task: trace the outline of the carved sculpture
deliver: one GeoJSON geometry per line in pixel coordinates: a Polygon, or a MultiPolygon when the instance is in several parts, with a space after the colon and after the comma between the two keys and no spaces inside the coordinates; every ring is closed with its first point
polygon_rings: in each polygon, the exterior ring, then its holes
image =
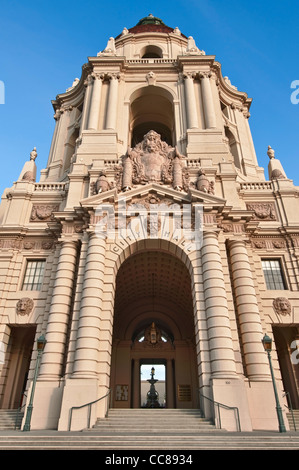
{"type": "Polygon", "coordinates": [[[210,182],[208,178],[206,177],[205,172],[203,169],[200,169],[198,175],[198,179],[196,185],[197,189],[203,192],[214,194],[214,182],[210,182]]]}
{"type": "Polygon", "coordinates": [[[273,203],[253,203],[251,204],[247,204],[247,210],[253,211],[254,215],[253,219],[270,220],[276,220],[275,210],[274,205],[273,203]]]}
{"type": "Polygon", "coordinates": [[[134,184],[146,184],[150,182],[156,182],[160,184],[167,184],[172,185],[174,189],[188,191],[189,184],[188,181],[188,173],[183,166],[183,160],[184,156],[179,153],[177,147],[173,148],[165,142],[161,140],[161,136],[151,129],[144,137],[143,141],[136,145],[133,149],[129,149],[123,160],[122,182],[121,189],[124,191],[131,189],[134,184]]]}
{"type": "Polygon", "coordinates": [[[284,316],[289,315],[290,315],[291,311],[291,305],[288,299],[284,297],[279,297],[273,300],[273,307],[276,313],[284,316]]]}
{"type": "Polygon", "coordinates": [[[39,205],[33,205],[30,221],[38,221],[36,222],[43,221],[49,221],[53,219],[53,212],[57,211],[59,207],[58,205],[45,205],[41,204],[39,205]]]}
{"type": "Polygon", "coordinates": [[[21,298],[17,303],[16,308],[17,314],[21,315],[22,316],[29,315],[33,309],[34,305],[34,303],[32,299],[30,298],[24,297],[26,298],[21,298]]]}
{"type": "Polygon", "coordinates": [[[93,195],[108,191],[110,189],[114,186],[107,180],[106,173],[105,171],[101,171],[98,178],[96,182],[92,183],[92,193],[93,195]]]}

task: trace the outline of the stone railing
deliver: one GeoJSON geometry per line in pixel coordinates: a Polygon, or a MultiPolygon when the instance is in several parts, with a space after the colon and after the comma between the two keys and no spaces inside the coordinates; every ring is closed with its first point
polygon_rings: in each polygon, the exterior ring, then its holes
{"type": "Polygon", "coordinates": [[[127,60],[127,63],[130,64],[172,64],[176,62],[176,60],[174,59],[153,58],[152,58],[146,58],[142,59],[131,59],[127,60]]]}
{"type": "Polygon", "coordinates": [[[67,187],[67,183],[63,182],[42,182],[40,183],[35,183],[35,191],[50,192],[62,192],[66,191],[67,187]]]}
{"type": "Polygon", "coordinates": [[[272,182],[270,181],[260,181],[258,182],[248,182],[240,183],[240,190],[273,190],[272,182]]]}

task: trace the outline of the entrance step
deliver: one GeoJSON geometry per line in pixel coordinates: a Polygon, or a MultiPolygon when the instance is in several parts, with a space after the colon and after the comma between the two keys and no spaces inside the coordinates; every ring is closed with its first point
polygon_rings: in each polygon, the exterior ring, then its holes
{"type": "Polygon", "coordinates": [[[20,429],[24,413],[17,410],[18,409],[15,409],[11,410],[0,410],[0,430],[9,430],[20,429]]]}
{"type": "Polygon", "coordinates": [[[293,410],[293,412],[288,412],[286,415],[288,420],[290,431],[299,431],[299,410],[293,410]]]}
{"type": "Polygon", "coordinates": [[[173,435],[178,433],[187,435],[197,433],[204,431],[211,431],[215,430],[214,424],[208,419],[202,417],[201,411],[193,409],[110,409],[107,418],[102,419],[98,419],[95,425],[92,429],[103,432],[116,433],[125,432],[127,435],[131,433],[139,433],[140,435],[155,434],[173,435]]]}

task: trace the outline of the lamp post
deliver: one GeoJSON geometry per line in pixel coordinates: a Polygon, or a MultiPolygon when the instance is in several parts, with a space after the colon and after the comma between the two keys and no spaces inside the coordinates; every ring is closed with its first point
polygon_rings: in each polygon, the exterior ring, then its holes
{"type": "Polygon", "coordinates": [[[25,422],[23,429],[23,431],[30,431],[30,425],[33,408],[33,402],[36,383],[38,374],[39,366],[41,358],[46,342],[44,335],[43,335],[38,338],[37,343],[37,358],[36,362],[34,375],[31,392],[29,403],[27,407],[27,410],[25,422]]]}
{"type": "Polygon", "coordinates": [[[272,380],[274,391],[276,403],[276,408],[279,426],[279,432],[286,432],[286,429],[284,423],[282,411],[279,401],[276,385],[275,380],[272,364],[271,356],[272,344],[272,339],[266,334],[265,334],[262,340],[263,345],[266,352],[267,352],[270,368],[272,380]]]}

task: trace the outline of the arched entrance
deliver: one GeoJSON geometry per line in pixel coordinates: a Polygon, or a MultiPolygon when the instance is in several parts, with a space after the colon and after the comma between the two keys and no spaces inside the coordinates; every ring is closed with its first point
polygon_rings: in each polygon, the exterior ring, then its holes
{"type": "MultiPolygon", "coordinates": [[[[150,376],[146,377],[141,372],[141,367],[145,365],[151,367],[164,366],[165,370],[163,406],[171,408],[191,408],[197,406],[197,390],[198,386],[194,335],[193,305],[190,274],[184,262],[169,252],[159,250],[157,240],[157,250],[143,250],[129,256],[121,265],[116,276],[113,341],[112,347],[111,384],[113,392],[113,407],[137,408],[144,405],[144,388],[150,376]]],[[[158,389],[162,385],[157,383],[158,389]]]]}

